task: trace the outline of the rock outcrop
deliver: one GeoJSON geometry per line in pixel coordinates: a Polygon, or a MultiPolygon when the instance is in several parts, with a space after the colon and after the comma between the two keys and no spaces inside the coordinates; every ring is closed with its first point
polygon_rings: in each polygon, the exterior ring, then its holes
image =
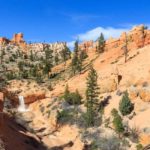
{"type": "Polygon", "coordinates": [[[26,49],[26,43],[23,38],[23,33],[16,33],[16,35],[15,33],[12,39],[13,40],[10,40],[4,37],[0,37],[0,45],[3,44],[14,44],[18,45],[24,49],[26,49]]]}
{"type": "MultiPolygon", "coordinates": [[[[105,46],[105,51],[108,51],[112,49],[118,49],[122,50],[123,53],[123,48],[125,45],[127,41],[127,44],[128,50],[135,49],[137,49],[145,46],[149,44],[150,44],[150,30],[147,30],[144,25],[139,25],[141,26],[137,26],[132,29],[132,30],[127,33],[125,32],[121,34],[120,38],[117,39],[111,38],[107,40],[106,39],[105,46]]],[[[91,41],[86,41],[82,43],[79,46],[81,50],[85,50],[90,52],[92,51],[96,51],[96,49],[98,46],[98,42],[96,41],[97,42],[91,41]]]]}
{"type": "Polygon", "coordinates": [[[111,92],[115,91],[117,88],[117,84],[114,78],[109,78],[111,79],[105,79],[101,81],[100,86],[100,93],[104,93],[111,92]]]}
{"type": "Polygon", "coordinates": [[[139,95],[141,99],[145,102],[150,102],[150,87],[145,87],[139,90],[139,95]]]}
{"type": "Polygon", "coordinates": [[[10,42],[10,40],[4,37],[0,37],[0,44],[6,44],[10,42]]]}
{"type": "Polygon", "coordinates": [[[25,81],[21,81],[13,80],[10,85],[3,89],[4,96],[12,102],[10,103],[14,106],[17,106],[19,103],[19,99],[18,97],[19,95],[24,97],[24,100],[25,104],[30,104],[34,102],[45,98],[46,97],[45,94],[45,90],[40,87],[36,82],[33,82],[30,86],[31,86],[29,89],[29,84],[31,83],[25,81]]]}
{"type": "Polygon", "coordinates": [[[23,38],[23,33],[17,33],[19,34],[14,34],[13,38],[12,38],[11,42],[18,43],[16,44],[24,43],[25,42],[23,38]]]}

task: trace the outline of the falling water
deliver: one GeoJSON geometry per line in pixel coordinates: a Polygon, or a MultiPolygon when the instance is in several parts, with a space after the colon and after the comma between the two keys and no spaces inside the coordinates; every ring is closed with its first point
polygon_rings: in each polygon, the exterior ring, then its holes
{"type": "Polygon", "coordinates": [[[19,96],[19,104],[18,111],[23,112],[27,111],[24,101],[24,97],[23,96],[19,96]]]}

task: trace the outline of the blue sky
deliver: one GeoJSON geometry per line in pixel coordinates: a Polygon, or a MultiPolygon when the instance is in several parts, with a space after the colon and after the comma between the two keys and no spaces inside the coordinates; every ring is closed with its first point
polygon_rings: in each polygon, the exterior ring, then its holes
{"type": "Polygon", "coordinates": [[[150,25],[150,0],[144,0],[143,1],[137,0],[76,0],[0,0],[0,36],[5,36],[11,39],[13,33],[22,32],[24,33],[24,37],[26,41],[38,42],[42,42],[44,41],[48,42],[65,41],[71,45],[78,37],[81,41],[84,40],[88,40],[92,39],[95,40],[100,33],[100,32],[104,32],[106,38],[111,37],[109,36],[115,37],[119,36],[122,31],[127,31],[133,26],[139,24],[143,24],[150,25]]]}

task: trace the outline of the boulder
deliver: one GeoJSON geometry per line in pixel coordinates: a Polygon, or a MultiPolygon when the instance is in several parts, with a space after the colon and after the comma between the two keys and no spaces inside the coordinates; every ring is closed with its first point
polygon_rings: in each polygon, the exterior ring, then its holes
{"type": "Polygon", "coordinates": [[[131,86],[128,91],[129,92],[129,96],[131,100],[133,100],[137,98],[138,96],[138,90],[135,86],[131,86]]]}
{"type": "Polygon", "coordinates": [[[139,95],[141,99],[145,102],[150,102],[150,87],[142,87],[139,91],[139,95]]]}
{"type": "Polygon", "coordinates": [[[115,80],[116,79],[111,78],[113,79],[109,78],[111,79],[107,78],[109,79],[105,79],[101,81],[100,86],[100,93],[104,93],[111,92],[115,91],[117,88],[117,84],[115,80]]]}
{"type": "Polygon", "coordinates": [[[145,146],[149,144],[150,144],[150,135],[148,134],[146,134],[142,133],[141,135],[140,133],[140,138],[139,142],[143,145],[145,146]]]}

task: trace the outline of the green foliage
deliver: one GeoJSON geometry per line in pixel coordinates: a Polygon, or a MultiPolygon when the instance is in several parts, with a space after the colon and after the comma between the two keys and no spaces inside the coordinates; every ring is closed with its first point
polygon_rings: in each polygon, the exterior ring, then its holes
{"type": "Polygon", "coordinates": [[[42,83],[43,81],[42,74],[39,72],[38,71],[36,78],[37,83],[42,83]]]}
{"type": "Polygon", "coordinates": [[[66,59],[67,61],[71,56],[71,52],[69,48],[65,45],[64,49],[60,52],[62,53],[60,53],[63,61],[64,62],[66,63],[66,59]]]}
{"type": "Polygon", "coordinates": [[[102,150],[120,150],[121,148],[121,140],[115,136],[113,134],[112,136],[106,137],[102,138],[104,137],[100,138],[99,143],[97,143],[97,147],[102,150]]]}
{"type": "Polygon", "coordinates": [[[45,55],[44,66],[43,73],[44,71],[44,73],[49,75],[49,72],[51,72],[51,68],[53,67],[53,54],[52,56],[53,51],[50,49],[48,45],[47,44],[44,48],[45,55]]]}
{"type": "Polygon", "coordinates": [[[139,127],[138,129],[135,125],[135,127],[130,128],[129,135],[130,140],[135,143],[139,142],[139,138],[140,132],[139,127]]]}
{"type": "Polygon", "coordinates": [[[55,57],[54,58],[56,66],[57,65],[58,65],[59,60],[58,53],[55,53],[55,57]]]}
{"type": "Polygon", "coordinates": [[[49,91],[52,91],[53,89],[52,85],[50,83],[48,86],[49,91]]]}
{"type": "Polygon", "coordinates": [[[118,114],[118,112],[114,107],[111,112],[112,116],[117,116],[118,114]]]}
{"type": "Polygon", "coordinates": [[[98,100],[99,90],[99,88],[97,82],[97,77],[98,79],[97,75],[96,70],[91,66],[87,79],[87,83],[86,96],[86,106],[87,112],[86,110],[87,118],[87,126],[94,126],[95,116],[98,112],[97,111],[97,106],[96,104],[98,100]]]}
{"type": "Polygon", "coordinates": [[[127,91],[126,91],[123,96],[121,101],[119,105],[119,109],[122,115],[124,116],[129,114],[133,111],[134,107],[134,106],[131,102],[128,95],[127,91]]]}
{"type": "Polygon", "coordinates": [[[7,80],[12,80],[16,78],[18,76],[13,72],[12,71],[7,73],[6,72],[6,76],[7,80]]]}
{"type": "Polygon", "coordinates": [[[105,42],[105,41],[103,33],[101,33],[99,38],[98,39],[98,47],[97,51],[100,53],[104,52],[105,42]]]}
{"type": "Polygon", "coordinates": [[[18,62],[18,67],[20,71],[20,72],[24,70],[24,63],[25,62],[22,61],[18,62]]]}
{"type": "Polygon", "coordinates": [[[82,97],[81,96],[78,91],[77,89],[76,92],[73,92],[71,93],[68,88],[68,84],[65,89],[65,91],[63,97],[63,98],[68,104],[73,105],[77,105],[81,104],[82,97]]]}
{"type": "Polygon", "coordinates": [[[78,41],[76,41],[75,44],[74,53],[71,64],[72,70],[74,74],[77,72],[81,72],[82,68],[82,64],[80,63],[82,63],[79,57],[79,52],[78,41]]]}
{"type": "Polygon", "coordinates": [[[57,122],[61,124],[64,124],[69,122],[73,117],[73,112],[69,110],[60,110],[62,111],[57,111],[57,122]]]}
{"type": "Polygon", "coordinates": [[[30,60],[33,61],[34,61],[34,57],[32,49],[30,52],[30,60]]]}
{"type": "Polygon", "coordinates": [[[122,123],[122,119],[120,115],[119,115],[117,110],[115,109],[114,108],[111,112],[111,113],[113,117],[113,125],[115,129],[115,130],[119,135],[124,132],[124,128],[122,123]]]}
{"type": "Polygon", "coordinates": [[[137,144],[136,147],[137,150],[143,150],[143,148],[142,144],[137,144]]]}
{"type": "Polygon", "coordinates": [[[82,61],[88,57],[87,53],[85,53],[87,52],[82,50],[80,53],[80,60],[82,61]]]}

